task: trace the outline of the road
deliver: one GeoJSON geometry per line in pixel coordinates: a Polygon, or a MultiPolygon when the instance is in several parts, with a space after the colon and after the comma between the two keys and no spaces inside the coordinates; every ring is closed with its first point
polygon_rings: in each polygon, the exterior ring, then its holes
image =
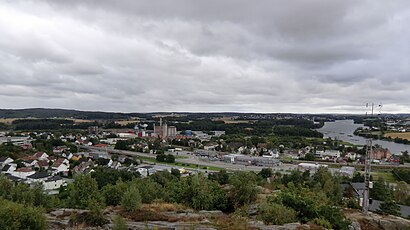
{"type": "MultiPolygon", "coordinates": [[[[172,154],[176,156],[180,156],[184,158],[176,158],[176,162],[181,163],[197,165],[201,167],[216,167],[225,169],[229,171],[252,171],[259,172],[263,168],[267,167],[255,166],[249,166],[237,164],[233,164],[220,161],[211,161],[203,159],[189,152],[185,151],[180,151],[178,152],[167,152],[167,154],[172,154]]],[[[150,158],[155,159],[156,155],[147,153],[137,152],[132,151],[118,150],[110,148],[101,148],[89,146],[78,146],[81,148],[96,151],[101,151],[109,153],[129,156],[134,157],[146,157],[150,158]]],[[[280,166],[272,167],[273,170],[285,173],[297,168],[297,166],[292,164],[281,164],[280,166]]],[[[162,165],[166,166],[168,164],[155,163],[158,165],[162,165]]],[[[212,170],[206,170],[202,169],[199,171],[214,171],[212,170]]]]}

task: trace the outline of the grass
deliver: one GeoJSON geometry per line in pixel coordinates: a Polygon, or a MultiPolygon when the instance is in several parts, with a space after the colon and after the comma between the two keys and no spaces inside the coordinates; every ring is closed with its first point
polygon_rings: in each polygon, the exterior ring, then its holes
{"type": "Polygon", "coordinates": [[[184,156],[175,156],[176,159],[187,159],[190,157],[184,156]]]}
{"type": "MultiPolygon", "coordinates": [[[[397,180],[391,172],[380,172],[382,171],[375,172],[373,171],[372,170],[371,175],[373,179],[372,181],[376,181],[380,179],[381,178],[383,178],[386,182],[391,183],[397,183],[397,180]]],[[[365,171],[359,171],[363,176],[364,172],[365,171]]]]}
{"type": "Polygon", "coordinates": [[[395,133],[391,132],[393,133],[388,133],[384,134],[384,137],[389,137],[393,139],[396,138],[405,139],[410,141],[410,132],[402,132],[398,133],[394,132],[395,133]]]}

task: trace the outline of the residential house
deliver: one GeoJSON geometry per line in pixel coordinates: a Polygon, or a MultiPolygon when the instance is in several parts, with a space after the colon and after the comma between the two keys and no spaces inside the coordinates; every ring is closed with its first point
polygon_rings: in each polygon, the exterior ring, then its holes
{"type": "Polygon", "coordinates": [[[345,156],[346,159],[349,159],[353,161],[356,160],[357,156],[357,153],[352,152],[348,152],[345,156]]]}
{"type": "Polygon", "coordinates": [[[37,160],[29,159],[30,160],[25,160],[21,163],[23,163],[25,167],[34,167],[37,163],[38,161],[37,160]]]}
{"type": "Polygon", "coordinates": [[[34,156],[36,160],[48,160],[46,159],[50,156],[46,153],[44,152],[38,152],[33,155],[34,156]]]}
{"type": "Polygon", "coordinates": [[[8,157],[0,157],[0,169],[4,166],[8,164],[13,162],[14,160],[12,158],[8,157]]]}
{"type": "Polygon", "coordinates": [[[37,161],[37,163],[33,166],[36,168],[42,168],[47,169],[49,166],[49,161],[45,160],[39,160],[41,161],[37,161]]]}
{"type": "Polygon", "coordinates": [[[50,175],[46,172],[35,172],[35,173],[29,176],[27,176],[27,180],[29,184],[36,183],[43,183],[49,176],[50,175]]]}
{"type": "MultiPolygon", "coordinates": [[[[352,196],[356,198],[359,204],[361,204],[363,200],[363,195],[365,188],[365,184],[361,182],[356,182],[358,183],[341,184],[341,186],[343,190],[345,195],[352,196]]],[[[380,210],[380,205],[381,205],[383,201],[376,200],[372,199],[369,199],[369,211],[376,212],[380,210]]],[[[409,218],[410,216],[410,206],[400,205],[398,205],[400,209],[400,216],[404,218],[409,218]]],[[[372,184],[370,184],[370,189],[372,188],[372,184]]]]}
{"type": "Polygon", "coordinates": [[[324,160],[336,160],[341,157],[341,152],[338,150],[327,150],[323,151],[316,151],[315,156],[318,157],[322,158],[324,160]]]}
{"type": "Polygon", "coordinates": [[[24,179],[25,179],[29,176],[34,174],[35,172],[32,168],[28,167],[21,167],[23,168],[19,168],[12,172],[10,172],[11,175],[24,179]]]}
{"type": "Polygon", "coordinates": [[[156,169],[152,166],[141,166],[139,167],[138,167],[136,171],[140,173],[142,175],[140,176],[146,177],[155,173],[156,171],[156,169]]]}
{"type": "Polygon", "coordinates": [[[115,161],[108,167],[118,170],[122,165],[120,162],[116,161],[115,161]]]}
{"type": "Polygon", "coordinates": [[[2,169],[2,173],[10,173],[14,172],[17,168],[17,165],[12,163],[10,163],[5,165],[4,165],[2,169]]]}
{"type": "Polygon", "coordinates": [[[67,174],[69,170],[69,161],[67,159],[63,158],[60,158],[56,160],[51,167],[55,173],[62,173],[67,174]]]}
{"type": "Polygon", "coordinates": [[[53,152],[55,154],[61,154],[69,149],[68,148],[67,146],[56,146],[58,147],[54,147],[53,152]]]}
{"type": "Polygon", "coordinates": [[[386,148],[386,149],[379,147],[381,148],[377,148],[373,149],[371,156],[371,159],[378,160],[388,159],[392,157],[392,155],[390,151],[386,148]]]}
{"type": "Polygon", "coordinates": [[[53,190],[58,189],[62,186],[67,184],[65,180],[61,177],[57,175],[56,176],[48,177],[43,183],[44,189],[47,190],[53,190]]]}

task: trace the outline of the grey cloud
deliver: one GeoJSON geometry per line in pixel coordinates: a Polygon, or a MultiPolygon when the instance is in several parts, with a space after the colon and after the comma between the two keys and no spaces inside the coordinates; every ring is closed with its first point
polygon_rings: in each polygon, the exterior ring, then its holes
{"type": "Polygon", "coordinates": [[[0,4],[0,107],[10,108],[33,107],[52,107],[115,111],[200,111],[291,112],[359,112],[363,103],[370,101],[383,102],[391,112],[406,112],[410,106],[407,101],[409,88],[409,45],[410,30],[407,26],[410,15],[407,1],[327,1],[323,0],[303,1],[261,1],[257,3],[243,0],[181,1],[107,1],[103,0],[77,1],[45,1],[7,1],[0,4]]]}

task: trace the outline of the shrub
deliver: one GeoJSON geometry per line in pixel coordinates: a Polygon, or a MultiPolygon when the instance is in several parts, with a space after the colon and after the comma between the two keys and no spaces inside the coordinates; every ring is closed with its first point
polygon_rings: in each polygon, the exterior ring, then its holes
{"type": "Polygon", "coordinates": [[[0,229],[21,230],[19,229],[28,230],[39,230],[46,229],[47,225],[46,220],[43,209],[25,205],[12,202],[0,199],[0,229]]]}
{"type": "Polygon", "coordinates": [[[120,216],[115,216],[113,222],[114,223],[113,230],[127,230],[128,228],[126,223],[124,219],[120,216]]]}
{"type": "Polygon", "coordinates": [[[326,229],[332,229],[332,227],[331,223],[327,220],[323,218],[316,218],[312,220],[311,223],[318,226],[322,227],[326,229]]]}
{"type": "Polygon", "coordinates": [[[104,217],[103,212],[103,208],[101,204],[96,200],[94,199],[90,199],[92,200],[89,200],[88,208],[89,212],[86,215],[86,221],[89,225],[96,226],[102,226],[107,223],[107,221],[104,217]]]}
{"type": "Polygon", "coordinates": [[[140,209],[141,207],[141,198],[140,194],[138,190],[135,186],[131,186],[131,187],[127,189],[127,190],[124,194],[123,198],[121,202],[121,205],[124,210],[128,212],[135,212],[135,211],[140,209]]]}
{"type": "Polygon", "coordinates": [[[262,205],[261,205],[259,209],[259,218],[266,224],[282,225],[288,223],[296,222],[297,220],[297,216],[296,212],[292,209],[279,204],[274,203],[272,204],[266,203],[262,205]]]}

